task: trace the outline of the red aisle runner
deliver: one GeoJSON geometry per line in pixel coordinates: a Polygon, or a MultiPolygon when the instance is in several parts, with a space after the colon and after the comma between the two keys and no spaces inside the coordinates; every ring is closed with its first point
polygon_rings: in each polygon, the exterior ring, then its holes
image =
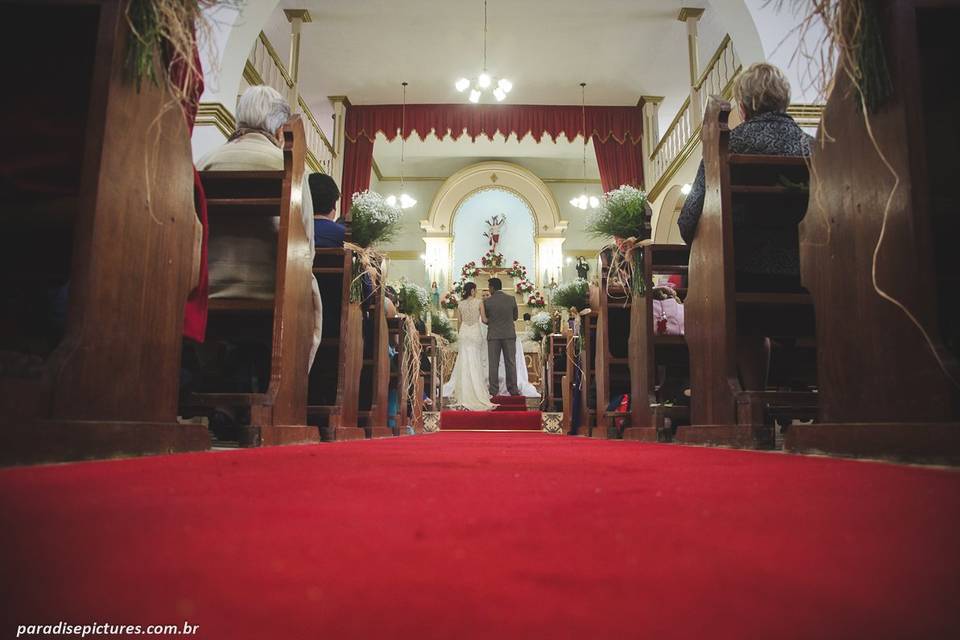
{"type": "Polygon", "coordinates": [[[0,638],[15,638],[18,625],[72,623],[200,625],[193,639],[527,639],[648,638],[697,639],[957,638],[960,630],[960,472],[767,453],[580,439],[542,434],[442,433],[404,438],[0,470],[0,638]]]}

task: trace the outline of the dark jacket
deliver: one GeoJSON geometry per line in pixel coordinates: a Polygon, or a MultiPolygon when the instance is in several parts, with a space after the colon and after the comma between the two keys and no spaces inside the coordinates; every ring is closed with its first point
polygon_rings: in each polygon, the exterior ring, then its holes
{"type": "Polygon", "coordinates": [[[487,340],[515,339],[516,335],[514,322],[518,319],[518,306],[515,298],[500,291],[496,291],[483,302],[488,327],[487,340]]]}
{"type": "Polygon", "coordinates": [[[345,227],[331,220],[323,218],[318,218],[314,220],[315,244],[317,248],[335,248],[343,246],[345,235],[345,227]]]}
{"type": "MultiPolygon", "coordinates": [[[[794,276],[799,274],[799,250],[796,225],[805,213],[805,205],[803,210],[776,212],[776,220],[765,217],[762,224],[757,224],[756,217],[749,221],[747,213],[735,207],[732,213],[734,232],[736,271],[743,273],[794,276]]],[[[785,113],[764,113],[742,123],[729,133],[729,153],[795,156],[809,156],[813,138],[807,134],[785,113]]],[[[698,222],[703,210],[705,191],[704,166],[702,160],[696,177],[677,222],[681,235],[687,244],[692,244],[698,222]]]]}

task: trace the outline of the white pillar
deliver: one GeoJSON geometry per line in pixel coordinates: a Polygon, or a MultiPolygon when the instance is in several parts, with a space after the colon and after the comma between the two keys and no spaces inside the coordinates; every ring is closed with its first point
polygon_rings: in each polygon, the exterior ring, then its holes
{"type": "Polygon", "coordinates": [[[704,104],[696,85],[699,78],[698,23],[705,9],[684,7],[680,11],[677,19],[686,24],[688,40],[688,51],[690,78],[690,97],[691,125],[695,130],[702,122],[704,104]]]}
{"type": "Polygon", "coordinates": [[[660,139],[659,124],[659,109],[663,100],[663,96],[642,96],[640,102],[643,119],[643,139],[642,143],[643,155],[643,167],[646,190],[654,186],[649,180],[654,174],[651,158],[652,154],[660,139]]]}
{"type": "MultiPolygon", "coordinates": [[[[345,96],[329,96],[328,98],[331,102],[334,109],[333,120],[334,118],[333,133],[333,138],[331,142],[333,149],[331,176],[338,185],[342,186],[345,140],[345,119],[347,110],[350,105],[349,99],[345,96]]],[[[338,201],[338,212],[340,205],[338,201]]],[[[343,213],[341,210],[340,214],[342,217],[343,213]]]]}
{"type": "Polygon", "coordinates": [[[291,108],[294,113],[299,112],[299,68],[301,29],[303,23],[312,21],[309,11],[305,9],[285,9],[284,13],[291,25],[291,40],[289,58],[287,67],[293,84],[289,98],[291,108]]]}

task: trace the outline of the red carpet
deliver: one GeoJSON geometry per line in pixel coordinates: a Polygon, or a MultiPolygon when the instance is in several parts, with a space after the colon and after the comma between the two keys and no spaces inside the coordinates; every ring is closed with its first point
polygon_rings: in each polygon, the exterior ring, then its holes
{"type": "Polygon", "coordinates": [[[525,409],[520,411],[499,409],[492,411],[441,411],[440,424],[441,430],[519,430],[542,431],[542,420],[540,411],[529,411],[525,409]]]}
{"type": "Polygon", "coordinates": [[[521,434],[443,433],[400,439],[175,456],[0,471],[0,596],[4,613],[0,637],[14,638],[17,624],[100,623],[200,625],[196,638],[211,639],[499,639],[688,638],[692,639],[955,638],[960,630],[960,473],[819,458],[521,434]]]}

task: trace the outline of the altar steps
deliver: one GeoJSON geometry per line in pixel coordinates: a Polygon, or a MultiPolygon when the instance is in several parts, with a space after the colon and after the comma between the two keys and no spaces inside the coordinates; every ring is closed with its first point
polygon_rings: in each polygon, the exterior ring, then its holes
{"type": "Polygon", "coordinates": [[[493,411],[442,411],[440,418],[440,431],[461,430],[500,431],[542,431],[542,419],[540,411],[528,411],[525,406],[520,410],[506,410],[499,408],[493,411]]]}

